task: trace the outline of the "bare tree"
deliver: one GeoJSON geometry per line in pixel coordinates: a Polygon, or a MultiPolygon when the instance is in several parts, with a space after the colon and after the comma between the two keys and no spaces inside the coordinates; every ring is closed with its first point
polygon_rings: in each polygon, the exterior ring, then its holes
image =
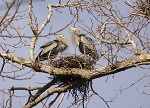
{"type": "MultiPolygon", "coordinates": [[[[0,89],[2,93],[9,96],[7,101],[4,100],[5,103],[1,103],[1,107],[5,107],[9,106],[11,108],[13,103],[13,97],[15,97],[15,91],[28,91],[27,101],[25,105],[22,106],[25,108],[29,108],[37,105],[42,102],[44,108],[50,107],[57,101],[61,94],[62,94],[61,100],[58,103],[57,108],[59,107],[63,100],[66,92],[68,92],[68,95],[74,97],[71,107],[77,104],[78,106],[87,107],[84,103],[87,99],[88,104],[93,95],[98,95],[105,103],[107,107],[109,107],[108,102],[103,99],[99,94],[95,92],[92,86],[92,80],[98,78],[109,75],[117,73],[122,72],[131,68],[139,66],[144,69],[143,65],[149,69],[150,61],[150,31],[149,33],[150,21],[150,3],[146,1],[140,0],[135,1],[137,2],[131,2],[127,0],[123,3],[132,11],[124,14],[123,15],[116,5],[117,0],[110,1],[112,0],[92,0],[87,2],[86,0],[71,0],[65,1],[59,0],[57,4],[53,4],[49,3],[47,6],[47,16],[41,25],[38,22],[38,18],[34,9],[37,5],[33,5],[32,0],[29,0],[28,9],[21,9],[21,4],[24,0],[13,0],[9,3],[4,0],[3,1],[7,8],[4,13],[0,17],[0,51],[1,63],[0,74],[2,78],[7,78],[18,81],[23,80],[29,80],[38,73],[45,73],[49,77],[50,74],[50,79],[48,83],[41,87],[37,86],[29,87],[22,86],[18,87],[10,87],[7,93],[4,89],[0,89]],[[83,32],[95,40],[95,43],[99,53],[100,60],[96,63],[87,56],[66,55],[55,60],[44,62],[35,62],[36,49],[35,48],[38,39],[48,38],[49,36],[57,34],[64,30],[66,30],[68,26],[75,26],[83,32]],[[63,25],[59,30],[52,30],[53,26],[49,27],[49,31],[45,34],[42,33],[51,22],[54,21],[53,16],[54,12],[55,13],[63,14],[64,17],[70,16],[68,20],[67,24],[63,25]],[[24,48],[29,48],[28,55],[25,57],[18,55],[20,51],[24,53],[24,48]],[[16,23],[18,21],[27,21],[28,18],[26,25],[16,23]],[[24,33],[30,29],[33,35],[28,35],[24,33]],[[88,24],[83,18],[88,17],[88,24]],[[54,95],[53,100],[46,101],[54,95]],[[103,61],[103,63],[99,62],[99,61],[103,61]],[[84,17],[82,14],[85,13],[84,17]],[[93,92],[90,94],[89,92],[93,92]]],[[[149,77],[150,75],[146,75],[134,83],[136,83],[145,77],[149,77]]],[[[141,92],[144,94],[149,95],[147,92],[141,92]]],[[[122,89],[124,90],[128,88],[122,89]]]]}

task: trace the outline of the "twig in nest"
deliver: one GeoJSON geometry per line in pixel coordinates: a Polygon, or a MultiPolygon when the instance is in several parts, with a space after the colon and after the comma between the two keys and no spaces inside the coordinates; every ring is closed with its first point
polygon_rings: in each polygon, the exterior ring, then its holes
{"type": "Polygon", "coordinates": [[[59,68],[61,67],[66,68],[72,68],[87,69],[93,69],[95,64],[95,61],[90,58],[91,57],[85,56],[67,56],[65,57],[61,57],[60,59],[53,61],[52,62],[52,66],[59,68]]]}

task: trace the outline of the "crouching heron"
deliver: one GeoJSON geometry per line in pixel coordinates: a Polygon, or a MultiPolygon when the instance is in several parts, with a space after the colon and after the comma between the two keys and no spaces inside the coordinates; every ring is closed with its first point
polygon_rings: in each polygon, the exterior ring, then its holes
{"type": "Polygon", "coordinates": [[[80,52],[84,54],[88,55],[95,60],[99,60],[99,56],[96,49],[94,42],[90,37],[85,36],[85,34],[80,34],[80,32],[77,28],[73,27],[68,27],[71,31],[72,29],[72,35],[71,39],[73,43],[74,44],[78,47],[80,52]]]}
{"type": "Polygon", "coordinates": [[[56,36],[56,40],[55,40],[48,42],[40,47],[41,48],[42,48],[41,52],[39,54],[36,59],[36,62],[38,60],[39,61],[48,60],[46,59],[51,59],[55,58],[58,54],[60,52],[62,52],[68,48],[68,44],[66,44],[70,41],[66,38],[61,34],[60,34],[56,36]]]}

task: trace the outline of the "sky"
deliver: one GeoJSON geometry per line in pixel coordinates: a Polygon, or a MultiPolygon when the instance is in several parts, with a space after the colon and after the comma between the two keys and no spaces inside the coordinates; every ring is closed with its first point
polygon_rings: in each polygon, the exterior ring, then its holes
{"type": "MultiPolygon", "coordinates": [[[[144,91],[145,91],[149,92],[150,88],[145,86],[149,84],[150,80],[150,78],[146,77],[144,78],[133,86],[121,92],[119,90],[127,87],[131,85],[145,75],[149,74],[149,70],[148,69],[144,69],[144,70],[139,67],[129,69],[114,75],[104,76],[106,77],[98,78],[93,80],[93,87],[96,92],[107,101],[114,99],[114,101],[112,102],[108,102],[108,105],[112,108],[149,108],[150,104],[149,102],[150,98],[150,96],[142,94],[139,94],[144,91]]],[[[13,86],[16,87],[22,86],[22,85],[26,87],[43,86],[43,82],[44,84],[49,81],[48,76],[49,78],[49,75],[41,73],[35,73],[32,71],[31,73],[26,75],[26,77],[34,76],[30,79],[28,80],[14,80],[0,77],[0,89],[1,91],[4,87],[6,92],[8,88],[9,88],[13,86]]],[[[62,28],[66,25],[71,21],[72,17],[71,15],[68,15],[68,8],[65,8],[61,10],[60,9],[61,13],[58,13],[60,12],[54,10],[53,13],[50,23],[49,23],[41,34],[41,35],[45,35],[49,33],[50,28],[52,27],[51,32],[52,33],[62,28]]],[[[57,4],[59,0],[55,1],[44,1],[36,0],[39,2],[33,2],[33,7],[35,14],[37,18],[38,24],[40,26],[46,18],[48,13],[47,6],[47,4],[57,4]]],[[[106,104],[101,100],[98,96],[94,95],[89,103],[87,108],[107,108],[106,104]]],[[[48,36],[39,38],[36,44],[35,52],[35,56],[38,56],[37,55],[40,51],[39,47],[48,41],[51,40],[55,39],[55,35],[50,35],[48,36]]],[[[29,59],[29,51],[30,47],[28,46],[22,46],[24,47],[14,50],[16,49],[12,49],[9,51],[13,52],[15,50],[14,54],[18,56],[21,56],[27,59],[29,59]]],[[[22,97],[24,98],[13,98],[13,108],[20,108],[24,105],[27,100],[27,98],[22,97]]],[[[128,7],[124,2],[120,1],[116,4],[123,14],[127,14],[128,11],[130,11],[129,7],[128,7]],[[121,9],[123,8],[127,10],[125,10],[121,9]]],[[[68,100],[67,98],[67,93],[64,100],[60,106],[60,108],[65,108],[69,106],[73,100],[70,96],[68,100]]],[[[80,55],[81,54],[70,42],[69,47],[69,49],[64,53],[74,54],[75,52],[80,55]]],[[[24,30],[21,31],[22,35],[31,36],[33,35],[30,29],[26,26],[24,30]]],[[[18,21],[15,22],[15,26],[23,26],[28,24],[28,19],[24,20],[18,21]]],[[[69,39],[71,38],[71,34],[69,30],[68,29],[65,29],[59,33],[63,34],[69,39]]],[[[88,14],[83,12],[80,15],[85,22],[88,22],[90,18],[84,16],[88,16],[88,14]]],[[[21,11],[28,9],[27,1],[24,1],[20,8],[21,11]]],[[[27,92],[23,91],[15,91],[15,95],[19,95],[23,96],[28,94],[27,92]]],[[[2,3],[2,1],[0,1],[0,12],[2,13],[5,11],[5,7],[2,3]]],[[[19,40],[13,39],[7,39],[9,40],[5,40],[5,42],[14,43],[19,40]]],[[[108,63],[105,63],[103,59],[100,59],[97,64],[100,64],[104,66],[108,63]]],[[[31,40],[27,38],[22,39],[29,44],[30,44],[31,40]]],[[[20,72],[25,73],[30,70],[29,68],[26,68],[20,72]]],[[[3,94],[0,91],[0,103],[2,103],[3,94]]],[[[60,98],[59,98],[51,108],[55,108],[60,98]]],[[[3,71],[8,71],[10,67],[6,66],[6,70],[3,71]]],[[[38,108],[43,105],[38,105],[33,108],[38,108]]],[[[91,23],[85,23],[90,27],[91,23]]],[[[4,99],[7,99],[7,96],[5,95],[4,99]]],[[[2,60],[1,58],[0,65],[2,64],[2,60]]],[[[86,31],[80,30],[84,33],[86,31]]],[[[4,40],[0,40],[1,43],[4,40]]],[[[82,25],[80,24],[75,24],[78,25],[82,25]]],[[[1,48],[0,51],[2,51],[1,48]]],[[[20,73],[15,73],[18,74],[20,73]]],[[[78,106],[74,107],[75,108],[78,106]]]]}

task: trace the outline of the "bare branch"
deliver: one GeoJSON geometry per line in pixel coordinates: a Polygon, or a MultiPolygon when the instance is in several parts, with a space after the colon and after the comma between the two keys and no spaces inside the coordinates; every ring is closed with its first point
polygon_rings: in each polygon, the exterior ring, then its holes
{"type": "Polygon", "coordinates": [[[38,35],[39,35],[37,30],[34,29],[36,28],[34,28],[32,20],[33,20],[32,17],[32,0],[29,0],[29,24],[32,31],[35,36],[32,38],[30,48],[30,57],[31,61],[35,62],[34,61],[34,52],[35,44],[37,40],[38,35]]]}
{"type": "Polygon", "coordinates": [[[150,75],[145,75],[139,79],[127,87],[123,88],[124,89],[117,90],[115,91],[120,91],[121,93],[125,90],[128,89],[136,84],[146,77],[150,77],[150,75]]]}
{"type": "Polygon", "coordinates": [[[50,5],[54,8],[57,8],[62,7],[60,8],[71,7],[79,7],[78,3],[75,3],[71,4],[62,4],[52,5],[54,4],[50,5]]]}
{"type": "Polygon", "coordinates": [[[38,98],[39,96],[49,88],[56,83],[59,79],[57,78],[58,79],[54,79],[48,83],[38,90],[38,92],[33,96],[32,97],[30,101],[28,102],[31,102],[38,98]]]}
{"type": "Polygon", "coordinates": [[[48,97],[54,94],[55,93],[60,93],[64,92],[72,87],[76,84],[78,84],[76,83],[78,82],[74,83],[61,87],[56,87],[50,90],[49,90],[45,93],[36,99],[36,100],[29,103],[25,106],[22,108],[27,108],[32,107],[36,105],[43,100],[48,97]]]}
{"type": "Polygon", "coordinates": [[[15,56],[15,55],[8,53],[4,53],[0,52],[0,56],[2,57],[6,57],[6,59],[11,60],[14,62],[15,62],[22,65],[23,63],[25,66],[32,67],[31,62],[31,61],[23,59],[25,58],[15,56]]]}
{"type": "Polygon", "coordinates": [[[62,93],[62,96],[57,106],[55,107],[58,108],[59,108],[59,107],[61,104],[64,98],[65,94],[66,93],[62,93]]]}
{"type": "Polygon", "coordinates": [[[90,84],[92,92],[95,94],[104,101],[108,108],[110,108],[108,104],[103,97],[102,97],[93,89],[92,82],[90,84]]]}
{"type": "Polygon", "coordinates": [[[49,10],[48,17],[47,18],[41,26],[39,30],[38,29],[38,34],[40,34],[45,27],[50,21],[52,14],[52,6],[50,4],[47,6],[49,10]]]}
{"type": "Polygon", "coordinates": [[[5,19],[8,14],[9,11],[15,2],[15,0],[12,0],[12,1],[6,10],[4,15],[3,16],[0,20],[0,25],[3,25],[5,23],[5,19]]]}
{"type": "Polygon", "coordinates": [[[114,63],[113,65],[110,65],[99,68],[93,70],[89,70],[73,68],[69,69],[65,68],[56,68],[49,66],[40,64],[39,66],[36,66],[32,64],[31,63],[29,60],[25,60],[24,58],[18,57],[12,54],[9,54],[3,53],[1,51],[0,55],[1,57],[5,57],[7,59],[12,60],[12,61],[26,66],[34,69],[35,71],[40,72],[56,75],[72,75],[79,76],[88,80],[91,79],[98,78],[103,76],[120,72],[128,69],[134,67],[141,65],[149,65],[150,63],[150,54],[141,53],[139,56],[131,58],[129,58],[123,61],[114,63]]]}
{"type": "Polygon", "coordinates": [[[48,5],[49,13],[47,18],[41,26],[39,30],[35,30],[32,22],[32,0],[28,0],[30,1],[29,4],[29,20],[30,26],[35,36],[32,38],[30,48],[30,57],[31,61],[34,61],[34,52],[35,44],[37,40],[38,37],[47,24],[49,23],[52,15],[52,9],[51,5],[48,5]]]}
{"type": "Polygon", "coordinates": [[[21,90],[32,91],[40,89],[42,87],[27,87],[29,88],[23,87],[11,87],[9,90],[13,91],[17,90],[21,90]]]}
{"type": "Polygon", "coordinates": [[[49,107],[51,107],[58,98],[60,95],[59,93],[58,93],[54,100],[49,103],[49,107]]]}
{"type": "Polygon", "coordinates": [[[114,21],[115,22],[121,26],[124,30],[127,36],[128,36],[129,42],[130,43],[132,44],[134,50],[134,54],[137,55],[140,53],[138,49],[137,50],[137,46],[133,39],[131,39],[131,35],[129,33],[127,29],[124,25],[116,16],[106,4],[105,5],[105,6],[109,11],[110,12],[112,17],[113,17],[114,21]]]}
{"type": "Polygon", "coordinates": [[[36,29],[34,28],[33,24],[32,20],[33,22],[32,15],[32,11],[33,13],[32,9],[33,5],[32,7],[32,0],[29,0],[29,24],[32,31],[34,35],[37,35],[38,34],[36,29]]]}

